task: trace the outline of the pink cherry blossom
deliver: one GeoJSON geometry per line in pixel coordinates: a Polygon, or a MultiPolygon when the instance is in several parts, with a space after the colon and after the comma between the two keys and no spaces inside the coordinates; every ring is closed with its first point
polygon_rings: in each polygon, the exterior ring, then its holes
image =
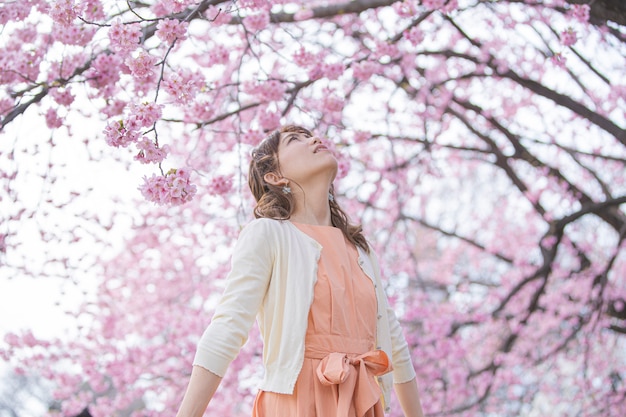
{"type": "Polygon", "coordinates": [[[133,158],[145,164],[152,163],[161,163],[166,157],[169,152],[169,146],[166,145],[160,148],[151,140],[144,136],[141,140],[137,141],[137,148],[139,149],[139,153],[133,158]]]}
{"type": "Polygon", "coordinates": [[[208,101],[202,100],[195,100],[192,105],[188,112],[185,113],[185,118],[191,120],[204,120],[202,121],[210,120],[214,113],[214,109],[208,101]]]}
{"type": "Polygon", "coordinates": [[[454,11],[459,8],[458,0],[447,0],[445,4],[440,10],[444,13],[450,13],[454,11]]]}
{"type": "Polygon", "coordinates": [[[426,9],[431,10],[435,10],[443,8],[446,3],[446,0],[422,0],[422,4],[426,9]]]}
{"type": "Polygon", "coordinates": [[[61,127],[63,124],[63,118],[59,117],[56,110],[52,108],[49,108],[46,113],[45,117],[46,121],[46,125],[51,129],[55,129],[61,127]]]}
{"type": "Polygon", "coordinates": [[[231,19],[231,16],[226,9],[212,5],[210,5],[207,9],[204,15],[212,24],[217,25],[224,25],[229,23],[231,19]]]}
{"type": "Polygon", "coordinates": [[[317,55],[308,51],[304,47],[300,47],[294,54],[293,52],[293,58],[296,64],[302,67],[307,67],[317,62],[319,58],[317,55]]]}
{"type": "Polygon", "coordinates": [[[108,34],[111,46],[111,49],[123,56],[125,56],[129,54],[137,48],[141,37],[141,30],[139,25],[135,23],[125,24],[120,19],[116,19],[111,24],[108,34]]]}
{"type": "Polygon", "coordinates": [[[219,195],[225,195],[230,192],[232,188],[233,180],[232,176],[219,175],[212,178],[210,183],[208,187],[208,191],[212,194],[219,195]]]}
{"type": "Polygon", "coordinates": [[[88,81],[89,85],[97,89],[101,89],[106,86],[110,87],[120,79],[120,71],[119,67],[121,66],[122,62],[121,58],[115,55],[100,54],[93,62],[91,68],[86,73],[86,77],[88,81]]]}
{"type": "Polygon", "coordinates": [[[73,54],[67,54],[62,62],[54,62],[50,65],[46,80],[54,85],[56,79],[61,78],[61,79],[71,77],[79,67],[80,68],[84,67],[90,58],[85,54],[80,51],[73,54]]]}
{"type": "Polygon", "coordinates": [[[590,12],[590,6],[587,4],[572,4],[569,12],[574,18],[580,22],[585,23],[589,22],[590,12]]]}
{"type": "Polygon", "coordinates": [[[173,19],[166,18],[160,21],[157,26],[157,31],[156,33],[157,37],[168,44],[171,44],[175,41],[182,42],[187,38],[187,34],[188,22],[183,22],[173,19]]]}
{"type": "Polygon", "coordinates": [[[171,169],[165,176],[157,175],[152,175],[150,178],[144,177],[144,184],[139,188],[143,196],[149,201],[162,205],[179,205],[191,201],[196,193],[196,186],[190,183],[189,178],[189,171],[182,169],[171,169]]]}
{"type": "Polygon", "coordinates": [[[373,75],[380,70],[380,67],[371,61],[367,60],[363,60],[365,61],[354,63],[351,67],[353,71],[354,78],[361,81],[366,81],[373,75]]]}
{"type": "Polygon", "coordinates": [[[344,99],[330,93],[323,99],[323,108],[330,112],[341,112],[345,104],[344,99]]]}
{"type": "Polygon", "coordinates": [[[173,72],[164,78],[162,85],[164,89],[173,99],[176,104],[185,104],[192,100],[200,86],[200,81],[197,75],[184,72],[177,73],[173,72]]]}
{"type": "Polygon", "coordinates": [[[34,27],[30,26],[25,27],[15,31],[15,38],[24,43],[35,43],[37,39],[38,32],[34,27]]]}
{"type": "Polygon", "coordinates": [[[343,178],[348,174],[351,165],[349,160],[347,158],[343,157],[339,157],[338,160],[338,169],[336,178],[339,179],[343,178]]]}
{"type": "Polygon", "coordinates": [[[130,116],[138,122],[139,127],[150,127],[160,119],[162,114],[163,105],[152,102],[139,103],[141,104],[131,103],[129,107],[130,109],[130,116]]]}
{"type": "Polygon", "coordinates": [[[58,25],[53,27],[52,35],[56,41],[68,45],[72,45],[85,46],[90,42],[96,32],[95,28],[89,28],[79,25],[58,25]]]}
{"type": "Polygon", "coordinates": [[[272,2],[271,2],[267,0],[240,0],[240,3],[241,7],[244,7],[252,9],[257,9],[264,10],[266,9],[273,3],[279,4],[285,2],[285,0],[279,0],[272,2]]]}
{"type": "Polygon", "coordinates": [[[245,88],[248,93],[255,95],[265,100],[272,101],[281,99],[285,90],[285,86],[277,80],[269,80],[263,83],[249,83],[245,88]]]}
{"type": "Polygon", "coordinates": [[[263,130],[270,131],[278,128],[280,123],[280,119],[281,115],[277,112],[266,111],[259,114],[259,121],[260,125],[263,130]]]}
{"type": "Polygon", "coordinates": [[[129,129],[125,124],[123,120],[113,120],[107,124],[104,130],[105,138],[108,145],[115,147],[126,147],[137,140],[139,136],[139,132],[133,129],[129,129]]]}
{"type": "Polygon", "coordinates": [[[551,58],[551,62],[556,66],[564,68],[566,63],[567,59],[562,53],[555,53],[551,58]]]}
{"type": "Polygon", "coordinates": [[[158,58],[145,51],[141,50],[136,56],[128,56],[125,61],[125,63],[130,70],[133,76],[139,79],[144,79],[153,77],[156,73],[156,65],[158,58]]]}
{"type": "Polygon", "coordinates": [[[242,134],[240,138],[241,138],[242,143],[255,146],[258,145],[265,136],[265,134],[261,131],[250,129],[242,134]]]}
{"type": "Polygon", "coordinates": [[[223,46],[219,45],[209,51],[208,56],[209,63],[213,65],[222,64],[228,64],[230,57],[230,53],[229,49],[223,46]]]}
{"type": "Polygon", "coordinates": [[[76,18],[79,12],[75,3],[74,0],[56,0],[51,2],[50,9],[49,13],[55,23],[64,26],[70,26],[76,18]]]}
{"type": "Polygon", "coordinates": [[[110,100],[102,109],[102,113],[108,118],[112,118],[113,116],[117,116],[122,114],[127,105],[126,101],[120,100],[110,100]]]}
{"type": "Polygon", "coordinates": [[[342,63],[324,63],[320,68],[321,75],[319,76],[325,77],[331,80],[336,80],[342,75],[345,70],[345,65],[342,63]]]}
{"type": "Polygon", "coordinates": [[[400,17],[407,18],[411,18],[418,13],[417,7],[419,2],[411,1],[403,1],[401,2],[394,2],[392,6],[394,10],[400,17]]]}
{"type": "Polygon", "coordinates": [[[411,42],[411,44],[416,45],[416,46],[420,44],[424,41],[425,36],[421,29],[419,27],[415,26],[410,29],[404,33],[405,38],[411,42]]]}
{"type": "Polygon", "coordinates": [[[82,7],[81,11],[86,19],[92,21],[99,21],[105,19],[105,15],[104,11],[103,4],[100,0],[81,0],[82,7]]]}
{"type": "Polygon", "coordinates": [[[5,2],[0,10],[0,24],[4,25],[11,20],[20,21],[24,20],[30,14],[33,4],[27,1],[22,1],[20,2],[16,1],[14,2],[5,2]]]}
{"type": "Polygon", "coordinates": [[[353,139],[355,143],[362,143],[367,141],[371,136],[372,135],[368,132],[364,131],[358,131],[354,132],[354,139],[353,139]]]}
{"type": "Polygon", "coordinates": [[[57,104],[64,106],[70,106],[74,101],[75,97],[71,91],[71,86],[66,88],[62,88],[60,89],[56,88],[50,90],[50,95],[53,97],[57,104]]]}
{"type": "Polygon", "coordinates": [[[571,46],[575,44],[577,40],[577,34],[575,30],[574,31],[571,27],[566,30],[562,32],[560,36],[562,44],[567,47],[571,46]]]}
{"type": "Polygon", "coordinates": [[[269,22],[269,13],[262,11],[263,12],[252,14],[247,16],[243,19],[243,23],[247,30],[252,32],[256,32],[264,29],[268,26],[269,22]]]}
{"type": "Polygon", "coordinates": [[[160,7],[162,7],[167,14],[178,13],[184,10],[195,3],[195,0],[159,0],[156,4],[160,7]]]}

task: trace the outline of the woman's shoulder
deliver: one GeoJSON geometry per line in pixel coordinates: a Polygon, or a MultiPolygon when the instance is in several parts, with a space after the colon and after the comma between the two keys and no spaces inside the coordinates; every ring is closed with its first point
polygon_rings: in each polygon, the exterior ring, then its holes
{"type": "Polygon", "coordinates": [[[280,220],[269,218],[265,218],[257,218],[251,221],[244,226],[244,229],[252,228],[261,229],[277,229],[281,228],[286,221],[284,220],[280,220]]]}
{"type": "Polygon", "coordinates": [[[243,229],[242,228],[242,233],[246,233],[262,234],[266,235],[271,234],[277,235],[278,234],[283,233],[288,230],[288,221],[284,220],[278,220],[270,218],[256,218],[245,225],[243,229]]]}

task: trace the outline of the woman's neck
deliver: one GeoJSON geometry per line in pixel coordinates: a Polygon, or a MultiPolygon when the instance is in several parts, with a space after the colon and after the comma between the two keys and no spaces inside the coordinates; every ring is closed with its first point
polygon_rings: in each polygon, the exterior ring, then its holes
{"type": "Polygon", "coordinates": [[[332,225],[331,218],[331,214],[328,197],[328,193],[329,186],[319,186],[317,187],[310,187],[294,190],[294,196],[296,200],[296,206],[294,211],[291,216],[291,220],[295,222],[316,225],[323,225],[328,226],[332,225]]]}

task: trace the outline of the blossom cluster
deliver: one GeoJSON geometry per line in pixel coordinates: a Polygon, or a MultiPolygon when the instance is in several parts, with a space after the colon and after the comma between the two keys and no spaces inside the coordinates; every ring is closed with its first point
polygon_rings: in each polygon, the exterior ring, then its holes
{"type": "Polygon", "coordinates": [[[562,31],[560,36],[561,40],[561,42],[564,46],[569,47],[573,45],[577,42],[577,34],[571,27],[566,30],[562,31]]]}
{"type": "Polygon", "coordinates": [[[418,3],[413,1],[404,1],[400,2],[395,2],[392,7],[399,17],[407,18],[411,18],[417,14],[418,14],[418,3]]]}
{"type": "Polygon", "coordinates": [[[281,99],[285,91],[285,87],[282,83],[277,80],[269,80],[264,82],[254,83],[246,83],[244,86],[244,91],[249,94],[256,96],[264,100],[271,101],[276,101],[281,99]]]}
{"type": "Polygon", "coordinates": [[[110,121],[104,129],[105,139],[109,146],[118,147],[126,147],[137,140],[141,136],[139,132],[131,128],[122,120],[115,121],[110,121]]]}
{"type": "Polygon", "coordinates": [[[422,0],[422,4],[426,9],[430,10],[434,10],[441,9],[446,4],[446,0],[422,0]]]}
{"type": "Polygon", "coordinates": [[[564,68],[566,63],[567,59],[563,54],[559,52],[551,56],[550,60],[555,66],[559,67],[564,68]]]}
{"type": "Polygon", "coordinates": [[[578,5],[580,4],[576,4],[571,7],[569,14],[581,23],[585,23],[589,21],[590,15],[590,6],[587,4],[578,5]]]}
{"type": "Polygon", "coordinates": [[[138,188],[147,200],[158,204],[167,205],[180,205],[189,201],[193,198],[197,190],[196,186],[190,183],[190,173],[188,169],[172,169],[163,176],[154,174],[149,178],[144,176],[144,184],[138,188]]]}
{"type": "Polygon", "coordinates": [[[280,123],[280,114],[281,113],[277,112],[266,111],[259,114],[259,123],[262,129],[266,131],[270,131],[278,128],[280,123]]]}
{"type": "Polygon", "coordinates": [[[29,2],[25,1],[15,1],[13,2],[3,2],[2,8],[0,8],[0,25],[4,25],[10,21],[21,21],[25,19],[30,14],[33,4],[29,2]]]}
{"type": "Polygon", "coordinates": [[[51,129],[55,129],[60,127],[63,125],[63,121],[58,115],[57,111],[53,108],[49,108],[46,113],[45,115],[46,125],[51,129]]]}
{"type": "Polygon", "coordinates": [[[317,55],[311,52],[306,50],[304,47],[300,47],[292,56],[293,59],[296,64],[301,67],[307,67],[316,63],[318,59],[317,55]]]}
{"type": "Polygon", "coordinates": [[[328,78],[330,80],[336,80],[344,73],[345,69],[345,64],[338,62],[334,63],[323,63],[319,68],[319,72],[320,70],[319,76],[328,78]]]}
{"type": "Polygon", "coordinates": [[[196,2],[195,0],[161,0],[157,2],[153,8],[153,11],[159,15],[167,15],[181,12],[196,2]]]}
{"type": "Polygon", "coordinates": [[[208,191],[213,194],[220,195],[224,195],[228,193],[232,188],[233,180],[232,176],[219,175],[214,177],[213,177],[208,187],[208,191]]]}
{"type": "Polygon", "coordinates": [[[100,90],[100,93],[107,96],[112,94],[114,85],[120,78],[119,68],[123,60],[118,56],[114,54],[100,54],[92,63],[91,67],[85,74],[88,83],[92,88],[100,90]]]}
{"type": "Polygon", "coordinates": [[[130,110],[128,115],[125,119],[110,121],[105,128],[104,132],[106,141],[110,146],[119,147],[126,147],[132,143],[136,143],[139,152],[134,158],[142,163],[160,163],[167,155],[169,151],[169,147],[165,146],[160,149],[157,144],[145,136],[138,140],[142,136],[141,129],[153,127],[156,122],[160,119],[163,106],[152,102],[128,105],[130,110]]]}
{"type": "Polygon", "coordinates": [[[84,46],[88,44],[92,39],[97,30],[96,28],[76,25],[70,25],[66,26],[62,25],[55,25],[52,29],[52,35],[55,40],[66,45],[73,45],[84,46]]]}
{"type": "Polygon", "coordinates": [[[247,16],[243,19],[243,23],[247,30],[252,32],[256,32],[265,29],[269,24],[269,12],[262,12],[247,16]]]}
{"type": "Polygon", "coordinates": [[[160,21],[157,26],[156,36],[163,41],[169,44],[173,44],[175,40],[181,41],[187,39],[187,34],[188,22],[182,22],[175,19],[169,19],[167,18],[160,21]]]}
{"type": "Polygon", "coordinates": [[[201,80],[194,74],[184,71],[174,72],[165,77],[162,84],[164,90],[172,97],[175,104],[184,105],[192,101],[196,93],[201,88],[201,80]]]}
{"type": "Polygon", "coordinates": [[[373,62],[368,60],[363,61],[352,64],[353,75],[355,79],[362,81],[366,81],[369,79],[380,70],[380,66],[373,62]]]}
{"type": "Polygon", "coordinates": [[[125,24],[119,18],[118,20],[113,21],[109,30],[108,34],[111,49],[123,56],[128,55],[138,47],[141,36],[141,26],[136,23],[125,24]]]}
{"type": "Polygon", "coordinates": [[[158,58],[145,51],[141,50],[136,56],[128,56],[125,61],[125,63],[130,70],[133,77],[137,79],[147,79],[152,77],[155,73],[156,66],[158,58]]]}
{"type": "Polygon", "coordinates": [[[204,14],[207,20],[211,22],[213,26],[225,25],[229,23],[231,19],[230,15],[222,8],[224,7],[219,7],[215,5],[210,5],[204,14]]]}
{"type": "Polygon", "coordinates": [[[74,96],[71,91],[71,87],[67,87],[63,88],[56,88],[50,89],[49,93],[56,103],[62,106],[67,106],[71,105],[74,101],[74,96]]]}
{"type": "Polygon", "coordinates": [[[216,47],[211,49],[208,54],[207,59],[208,57],[208,63],[211,65],[225,64],[229,62],[230,56],[230,51],[225,47],[221,45],[217,45],[216,47]]]}
{"type": "Polygon", "coordinates": [[[153,102],[145,102],[140,104],[131,103],[129,107],[130,109],[130,114],[129,118],[136,122],[141,127],[151,127],[161,118],[163,105],[160,105],[153,102]]]}
{"type": "Polygon", "coordinates": [[[165,145],[159,148],[159,147],[155,142],[144,136],[141,140],[137,142],[137,148],[139,149],[139,153],[135,157],[134,159],[140,162],[145,164],[152,163],[159,163],[163,161],[166,157],[169,152],[169,146],[165,145]]]}
{"type": "Polygon", "coordinates": [[[411,44],[415,46],[418,45],[423,42],[423,41],[425,37],[424,32],[418,27],[416,26],[404,32],[404,36],[411,44]]]}
{"type": "MultiPolygon", "coordinates": [[[[34,80],[38,78],[40,72],[43,55],[32,51],[27,52],[23,50],[24,44],[24,39],[30,35],[30,31],[22,31],[20,37],[6,39],[6,44],[0,54],[0,84],[18,83],[28,79],[34,80]]],[[[0,15],[2,10],[0,8],[0,15]]]]}
{"type": "Polygon", "coordinates": [[[49,13],[54,22],[62,26],[67,26],[71,25],[74,20],[78,15],[80,10],[79,9],[73,0],[57,0],[52,2],[50,6],[49,13]]]}

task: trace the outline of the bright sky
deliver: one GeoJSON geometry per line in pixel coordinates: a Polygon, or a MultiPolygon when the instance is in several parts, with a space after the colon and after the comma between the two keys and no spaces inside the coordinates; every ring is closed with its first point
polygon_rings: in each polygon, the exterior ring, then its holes
{"type": "MultiPolygon", "coordinates": [[[[28,264],[43,263],[45,258],[67,256],[77,259],[89,249],[85,245],[90,242],[85,238],[79,244],[53,245],[43,245],[39,230],[43,228],[49,230],[65,230],[71,225],[80,223],[75,214],[84,211],[92,212],[107,223],[114,206],[113,199],[129,200],[142,197],[137,189],[145,172],[137,172],[139,164],[134,164],[129,172],[123,165],[109,157],[101,161],[89,162],[82,142],[84,138],[102,142],[101,148],[108,149],[100,135],[101,127],[97,121],[87,124],[83,121],[72,123],[72,135],[68,137],[67,130],[63,128],[53,134],[54,140],[57,144],[51,154],[49,146],[41,145],[36,156],[31,155],[37,143],[44,143],[51,137],[44,121],[30,110],[26,117],[22,116],[13,121],[2,134],[3,138],[0,142],[0,163],[6,163],[4,156],[15,146],[15,162],[20,173],[11,186],[17,193],[17,199],[30,210],[39,207],[36,220],[23,217],[18,230],[12,230],[23,244],[16,255],[9,250],[0,260],[12,264],[20,262],[19,257],[26,256],[28,264]],[[47,165],[49,160],[53,164],[57,179],[53,185],[43,184],[38,176],[31,173],[47,165]],[[71,190],[81,194],[73,203],[61,209],[51,209],[49,213],[43,214],[49,205],[41,202],[51,197],[56,201],[67,201],[71,190]],[[60,163],[67,164],[61,168],[60,163]],[[31,151],[25,154],[24,149],[31,151]]],[[[69,284],[67,279],[43,277],[11,276],[16,271],[0,265],[0,330],[0,334],[25,328],[33,330],[36,336],[46,337],[59,336],[60,329],[69,323],[63,312],[66,308],[73,311],[83,297],[82,290],[89,291],[89,282],[93,282],[89,276],[76,277],[80,282],[80,286],[69,284]]],[[[6,201],[6,194],[0,194],[0,211],[15,212],[15,201],[6,201]]],[[[122,237],[114,230],[105,236],[112,243],[119,246],[122,237]]],[[[77,235],[88,237],[91,231],[78,228],[77,235]]],[[[116,230],[126,230],[129,225],[117,224],[122,220],[116,219],[116,230]]],[[[1,227],[0,232],[6,233],[6,227],[1,227]]],[[[124,207],[134,207],[130,203],[124,207]]],[[[130,150],[121,150],[125,154],[130,150]]]]}

